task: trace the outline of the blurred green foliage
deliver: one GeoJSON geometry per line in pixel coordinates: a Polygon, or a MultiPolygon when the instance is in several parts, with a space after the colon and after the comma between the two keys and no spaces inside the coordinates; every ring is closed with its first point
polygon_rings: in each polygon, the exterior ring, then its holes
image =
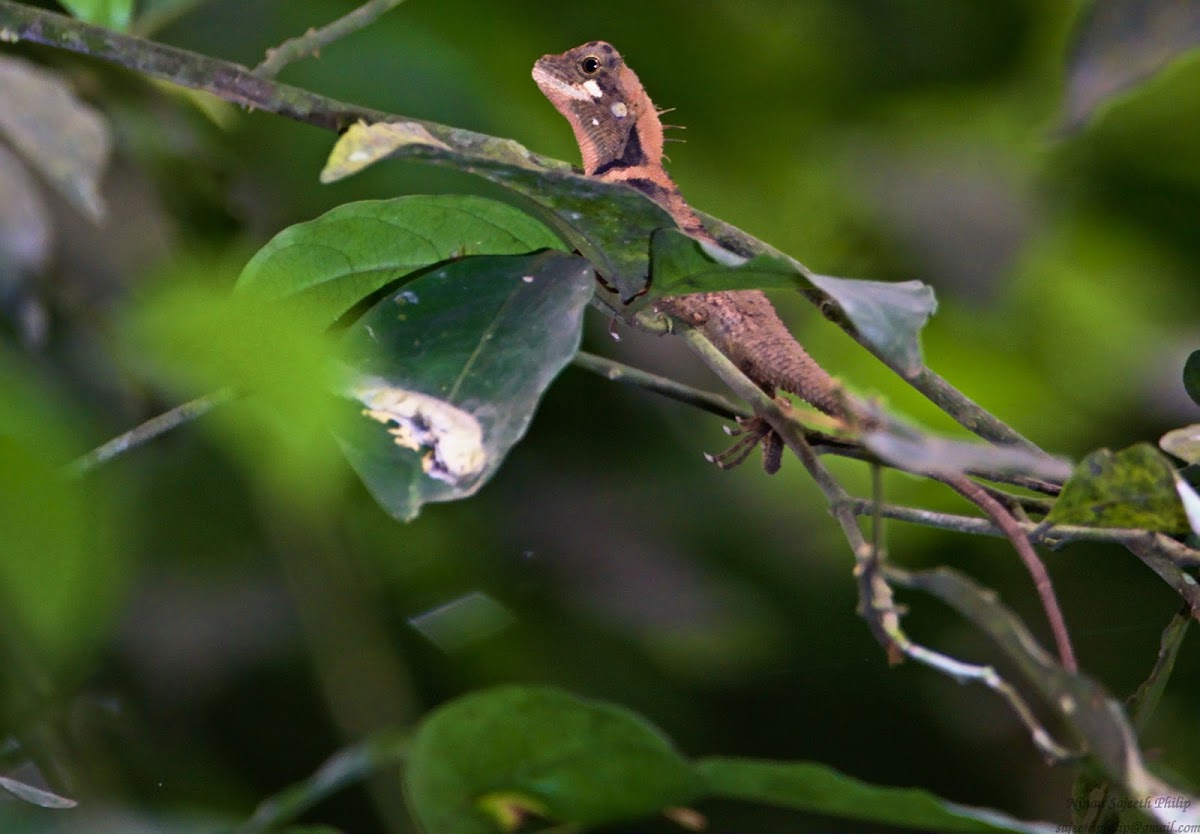
{"type": "MultiPolygon", "coordinates": [[[[89,831],[202,828],[195,820],[245,818],[261,798],[312,771],[332,750],[381,726],[405,726],[448,697],[491,682],[544,682],[626,705],[656,722],[687,752],[817,760],[874,783],[921,786],[941,795],[1030,817],[1068,820],[1069,770],[1044,768],[1018,723],[993,696],[911,667],[891,669],[856,614],[851,561],[815,489],[790,462],[771,480],[749,467],[723,474],[701,459],[726,441],[713,418],[570,370],[550,389],[529,434],[488,487],[470,501],[428,508],[412,525],[398,525],[356,484],[324,432],[319,366],[325,348],[283,321],[264,331],[262,315],[230,321],[224,300],[245,254],[218,268],[209,253],[249,253],[281,229],[351,200],[454,191],[503,196],[466,174],[397,163],[327,187],[316,184],[332,135],[169,90],[126,72],[43,48],[3,48],[62,70],[110,122],[118,149],[103,189],[109,215],[97,228],[50,198],[58,235],[51,269],[1,276],[0,462],[2,713],[45,773],[85,806],[89,831]],[[273,376],[272,393],[177,431],[77,482],[58,475],[73,456],[211,384],[211,369],[273,376]],[[410,621],[475,592],[507,608],[513,624],[448,652],[432,643],[410,621]]],[[[410,1],[369,29],[285,70],[282,80],[346,100],[516,139],[536,151],[576,160],[571,134],[528,77],[536,57],[601,37],[617,45],[688,143],[670,145],[671,171],[694,206],[740,226],[828,275],[927,281],[938,291],[940,310],[923,335],[926,361],[964,391],[1046,448],[1078,457],[1099,446],[1123,447],[1200,418],[1180,379],[1186,357],[1196,349],[1200,303],[1200,63],[1193,54],[1104,104],[1079,126],[1065,119],[1073,6],[1024,0],[910,3],[882,0],[561,4],[538,0],[497,3],[410,1]]],[[[1146,676],[1178,599],[1123,549],[1077,545],[1048,559],[1083,666],[1123,697],[1146,676]]],[[[148,4],[162,41],[254,65],[267,47],[348,11],[349,3],[218,0],[148,4]]],[[[891,525],[888,551],[902,565],[953,564],[993,587],[1030,623],[1042,622],[1027,578],[1006,544],[891,525]]],[[[780,305],[817,359],[849,384],[942,431],[950,423],[798,299],[780,305]]],[[[1145,742],[1182,781],[1200,782],[1200,661],[1192,634],[1145,742]]],[[[384,777],[320,805],[311,819],[357,831],[411,831],[395,777],[384,777]]],[[[706,385],[711,383],[677,344],[631,333],[615,344],[597,315],[590,348],[706,385]]],[[[715,802],[702,806],[717,830],[878,830],[715,802]]],[[[992,658],[975,634],[923,600],[904,621],[912,636],[966,658],[992,658]]],[[[953,511],[963,506],[938,484],[889,475],[888,500],[953,511]]],[[[0,819],[12,831],[63,830],[51,811],[0,819]]],[[[846,484],[866,493],[867,475],[856,463],[834,462],[846,484]]]]}

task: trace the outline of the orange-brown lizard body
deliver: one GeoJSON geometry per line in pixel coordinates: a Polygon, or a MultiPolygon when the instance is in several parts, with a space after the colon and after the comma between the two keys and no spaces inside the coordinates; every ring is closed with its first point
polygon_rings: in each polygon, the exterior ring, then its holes
{"type": "MultiPolygon", "coordinates": [[[[556,55],[546,55],[536,62],[532,75],[541,90],[570,124],[582,154],[584,173],[609,182],[620,182],[635,188],[665,209],[684,233],[716,244],[663,167],[663,129],[656,109],[635,74],[611,45],[597,40],[556,55]]],[[[701,293],[661,299],[656,308],[700,329],[713,344],[769,395],[779,389],[795,394],[830,415],[839,415],[842,410],[838,385],[792,336],[765,295],[758,290],[701,293]]]]}

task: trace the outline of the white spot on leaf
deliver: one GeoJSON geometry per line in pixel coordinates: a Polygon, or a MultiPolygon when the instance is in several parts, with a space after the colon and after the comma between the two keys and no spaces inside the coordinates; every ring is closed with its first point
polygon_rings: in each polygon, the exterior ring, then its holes
{"type": "Polygon", "coordinates": [[[349,393],[366,407],[361,413],[386,426],[396,445],[422,453],[421,468],[428,476],[455,486],[465,483],[480,474],[488,458],[483,447],[482,427],[473,415],[433,396],[390,385],[383,380],[363,378],[353,385],[349,393]]]}

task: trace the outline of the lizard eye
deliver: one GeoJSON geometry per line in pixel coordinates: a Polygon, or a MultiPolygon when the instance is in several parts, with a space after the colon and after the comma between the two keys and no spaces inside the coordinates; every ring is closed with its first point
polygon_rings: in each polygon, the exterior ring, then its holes
{"type": "Polygon", "coordinates": [[[595,75],[599,70],[601,66],[601,62],[599,58],[593,55],[586,56],[579,62],[579,66],[582,72],[586,75],[595,75]]]}

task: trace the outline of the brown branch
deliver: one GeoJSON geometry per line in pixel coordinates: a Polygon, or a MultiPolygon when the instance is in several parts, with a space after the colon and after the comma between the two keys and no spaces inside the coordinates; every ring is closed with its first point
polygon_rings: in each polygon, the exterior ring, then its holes
{"type": "Polygon", "coordinates": [[[358,120],[379,121],[394,118],[391,114],[348,104],[257,76],[241,65],[90,25],[66,16],[5,0],[0,0],[0,40],[11,42],[24,40],[108,61],[142,74],[213,94],[224,100],[329,130],[339,131],[358,120]]]}
{"type": "Polygon", "coordinates": [[[1052,631],[1062,665],[1068,672],[1075,673],[1078,669],[1068,631],[1048,573],[1018,521],[1006,508],[979,486],[964,476],[936,476],[942,481],[979,508],[989,517],[1011,542],[1032,578],[1052,631]]]}
{"type": "Polygon", "coordinates": [[[362,6],[319,29],[310,29],[305,35],[287,40],[278,46],[267,50],[265,59],[253,70],[255,75],[265,78],[273,78],[288,64],[299,59],[317,55],[321,49],[352,33],[368,26],[385,13],[405,0],[369,0],[362,6]]]}

